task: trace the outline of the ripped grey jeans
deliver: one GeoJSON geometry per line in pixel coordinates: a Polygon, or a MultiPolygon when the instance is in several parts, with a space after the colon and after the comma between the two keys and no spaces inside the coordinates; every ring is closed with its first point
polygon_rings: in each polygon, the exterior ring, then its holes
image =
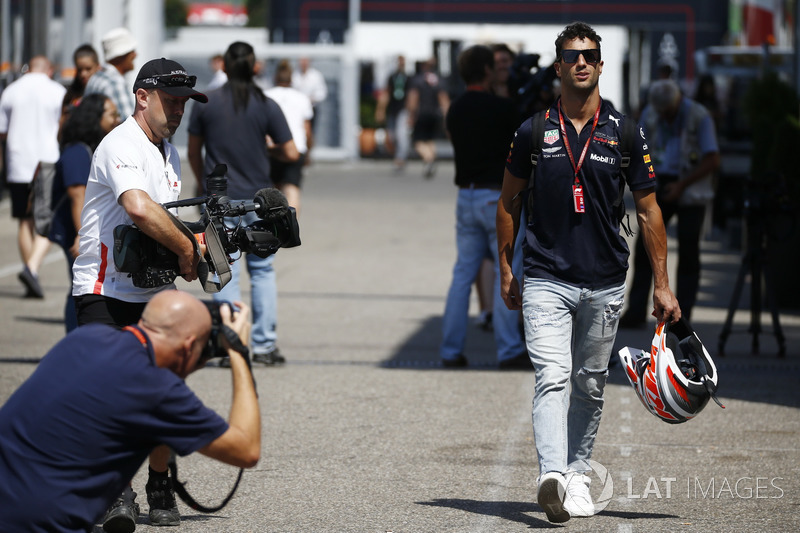
{"type": "Polygon", "coordinates": [[[523,292],[523,312],[527,349],[535,370],[535,386],[532,414],[534,435],[539,461],[540,475],[553,471],[564,473],[568,471],[588,472],[590,468],[586,460],[590,459],[602,412],[604,389],[608,373],[608,364],[616,336],[619,317],[623,304],[625,285],[597,290],[584,289],[553,281],[526,277],[523,292]]]}

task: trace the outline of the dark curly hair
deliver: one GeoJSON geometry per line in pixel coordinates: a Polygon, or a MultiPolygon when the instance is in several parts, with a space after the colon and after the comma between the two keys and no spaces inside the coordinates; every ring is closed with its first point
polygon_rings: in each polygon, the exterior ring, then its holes
{"type": "Polygon", "coordinates": [[[459,56],[457,61],[458,71],[465,83],[468,85],[482,82],[487,75],[486,68],[494,69],[494,54],[489,47],[481,45],[475,45],[464,50],[459,56]]]}
{"type": "Polygon", "coordinates": [[[591,26],[583,22],[574,22],[564,28],[555,41],[556,55],[556,61],[561,60],[561,53],[565,42],[570,41],[577,38],[582,40],[585,39],[589,39],[593,41],[597,44],[597,48],[600,49],[601,38],[591,26]]]}
{"type": "Polygon", "coordinates": [[[61,131],[61,149],[73,143],[80,142],[86,143],[93,152],[105,135],[100,125],[100,121],[104,111],[105,103],[108,98],[102,94],[91,94],[83,97],[78,105],[73,108],[61,131]]]}

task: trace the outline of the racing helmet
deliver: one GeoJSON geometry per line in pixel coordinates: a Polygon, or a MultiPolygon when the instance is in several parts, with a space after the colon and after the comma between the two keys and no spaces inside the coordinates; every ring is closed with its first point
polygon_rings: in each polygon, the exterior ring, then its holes
{"type": "Polygon", "coordinates": [[[682,423],[696,416],[712,398],[720,407],[725,408],[716,397],[718,374],[712,359],[694,330],[684,318],[673,324],[662,322],[657,325],[649,353],[628,347],[621,349],[619,354],[625,373],[643,405],[656,417],[673,424],[682,423]]]}

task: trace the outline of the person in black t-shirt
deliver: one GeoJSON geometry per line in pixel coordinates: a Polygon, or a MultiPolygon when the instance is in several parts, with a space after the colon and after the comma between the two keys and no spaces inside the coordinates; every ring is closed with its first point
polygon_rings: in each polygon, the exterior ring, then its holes
{"type": "Polygon", "coordinates": [[[397,58],[397,68],[388,78],[385,89],[381,92],[375,114],[376,123],[386,123],[386,131],[393,146],[394,153],[393,158],[395,171],[403,171],[408,156],[409,144],[409,134],[406,107],[406,100],[408,92],[410,79],[405,70],[405,58],[400,54],[397,58]]]}
{"type": "Polygon", "coordinates": [[[406,107],[408,115],[408,124],[413,126],[412,137],[415,149],[424,163],[423,176],[427,179],[431,179],[435,173],[436,148],[434,140],[441,130],[442,117],[446,114],[450,103],[449,96],[436,72],[436,63],[434,59],[430,59],[422,65],[421,72],[410,81],[406,103],[406,107]]]}
{"type": "Polygon", "coordinates": [[[655,179],[644,133],[630,148],[630,163],[623,172],[621,145],[626,118],[601,98],[598,84],[603,68],[599,35],[588,25],[578,21],[566,27],[557,38],[555,71],[561,82],[561,96],[545,115],[535,115],[544,125],[534,179],[530,179],[532,164],[532,120],[526,120],[517,132],[508,157],[497,218],[502,297],[509,309],[523,310],[526,344],[536,373],[532,417],[539,467],[537,502],[551,522],[564,522],[575,516],[588,517],[598,512],[589,494],[589,464],[602,413],[604,388],[624,298],[629,248],[620,233],[619,198],[625,184],[632,190],[640,229],[654,273],[654,315],[660,322],[680,320],[681,310],[668,284],[666,235],[662,215],[655,198],[655,179]],[[512,268],[517,230],[522,224],[524,233],[524,284],[520,284],[512,268]],[[520,217],[525,196],[527,220],[520,217]]]}
{"type": "MultiPolygon", "coordinates": [[[[514,107],[510,100],[493,95],[489,91],[494,69],[494,53],[486,46],[475,46],[463,51],[458,60],[459,72],[467,86],[466,92],[456,99],[450,107],[446,117],[446,127],[454,148],[455,166],[455,183],[459,188],[457,204],[457,258],[447,299],[443,322],[443,338],[440,351],[443,367],[464,367],[468,363],[463,353],[467,329],[470,289],[483,260],[490,253],[497,263],[495,215],[502,182],[504,160],[516,123],[514,107]]],[[[517,313],[506,308],[499,296],[499,276],[496,275],[493,322],[499,364],[501,368],[517,362],[520,355],[525,356],[525,363],[531,368],[517,324],[517,313]]]]}

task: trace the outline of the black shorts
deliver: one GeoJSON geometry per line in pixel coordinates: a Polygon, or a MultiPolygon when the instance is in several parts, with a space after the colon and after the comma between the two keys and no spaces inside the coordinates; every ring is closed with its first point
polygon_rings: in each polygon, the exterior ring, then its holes
{"type": "Polygon", "coordinates": [[[32,217],[32,212],[30,208],[30,199],[31,183],[8,183],[7,185],[10,195],[12,208],[11,213],[12,217],[18,219],[23,219],[32,217]]]}
{"type": "Polygon", "coordinates": [[[299,160],[295,162],[289,163],[281,161],[275,159],[271,159],[271,179],[276,186],[287,184],[291,184],[301,188],[302,171],[306,158],[306,154],[300,154],[299,160]]]}
{"type": "Polygon", "coordinates": [[[102,323],[120,329],[128,325],[136,324],[140,319],[146,303],[127,302],[100,295],[88,294],[75,297],[76,312],[79,327],[90,323],[102,323]]]}
{"type": "Polygon", "coordinates": [[[429,113],[420,114],[414,124],[412,136],[413,141],[430,141],[435,139],[440,132],[441,124],[441,115],[429,113]]]}

